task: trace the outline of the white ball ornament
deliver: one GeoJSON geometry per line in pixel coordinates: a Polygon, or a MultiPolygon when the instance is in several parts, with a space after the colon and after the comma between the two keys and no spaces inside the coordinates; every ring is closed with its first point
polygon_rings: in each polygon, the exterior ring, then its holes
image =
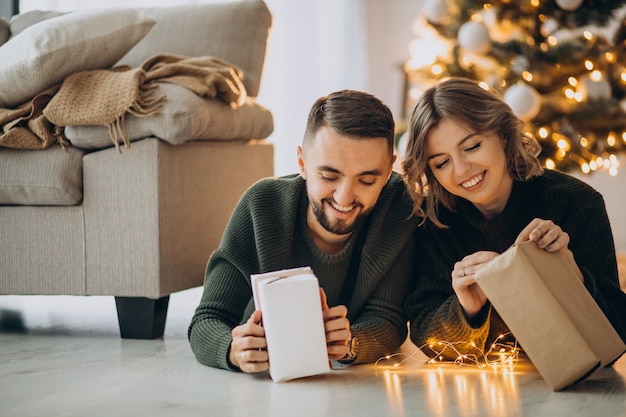
{"type": "Polygon", "coordinates": [[[482,22],[468,21],[462,25],[459,29],[457,37],[460,46],[467,51],[479,55],[483,55],[487,53],[491,50],[491,41],[488,29],[482,22]]]}
{"type": "Polygon", "coordinates": [[[438,24],[446,24],[450,19],[450,11],[446,0],[426,0],[422,6],[422,10],[427,20],[433,23],[438,24]]]}
{"type": "Polygon", "coordinates": [[[577,9],[582,5],[583,1],[584,0],[556,0],[556,2],[557,6],[566,11],[573,11],[577,9]]]}
{"type": "Polygon", "coordinates": [[[608,100],[612,95],[612,89],[610,83],[604,77],[594,80],[588,75],[582,76],[577,84],[577,91],[581,94],[584,101],[608,100]]]}
{"type": "Polygon", "coordinates": [[[516,115],[522,120],[526,122],[530,121],[539,113],[541,106],[541,95],[531,86],[522,82],[518,82],[510,87],[504,92],[503,99],[511,108],[516,115]]]}

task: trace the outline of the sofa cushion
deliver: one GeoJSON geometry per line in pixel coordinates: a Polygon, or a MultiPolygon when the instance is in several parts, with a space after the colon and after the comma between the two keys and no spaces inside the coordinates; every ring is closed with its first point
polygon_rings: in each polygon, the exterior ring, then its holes
{"type": "Polygon", "coordinates": [[[67,14],[67,12],[54,11],[50,10],[34,10],[12,16],[10,22],[10,35],[14,37],[27,28],[42,21],[67,14]]]}
{"type": "MultiPolygon", "coordinates": [[[[167,83],[158,83],[159,88],[154,95],[166,94],[167,99],[159,109],[158,114],[147,117],[138,117],[128,114],[125,118],[125,126],[128,139],[133,141],[152,136],[176,145],[193,140],[231,140],[264,139],[273,132],[273,117],[270,111],[256,102],[253,98],[248,97],[245,103],[238,107],[232,107],[218,99],[202,98],[183,86],[167,83]]],[[[65,135],[74,146],[86,149],[98,149],[114,146],[107,126],[66,126],[65,135]]]]}
{"type": "Polygon", "coordinates": [[[85,151],[77,148],[69,147],[65,149],[58,145],[54,145],[42,151],[6,149],[0,147],[0,204],[5,205],[73,205],[79,203],[82,199],[82,158],[85,151]]]}
{"type": "Polygon", "coordinates": [[[102,9],[78,11],[47,19],[28,27],[5,43],[0,48],[0,107],[12,107],[28,100],[46,89],[63,81],[66,76],[78,71],[111,67],[151,29],[155,22],[133,9],[102,9]]]}
{"type": "Polygon", "coordinates": [[[139,9],[145,15],[158,21],[149,33],[119,61],[119,65],[141,66],[146,60],[159,53],[173,54],[189,56],[217,56],[241,68],[244,72],[243,82],[249,96],[257,97],[264,63],[269,31],[272,19],[269,10],[262,0],[235,1],[207,4],[198,4],[168,7],[139,9]]]}

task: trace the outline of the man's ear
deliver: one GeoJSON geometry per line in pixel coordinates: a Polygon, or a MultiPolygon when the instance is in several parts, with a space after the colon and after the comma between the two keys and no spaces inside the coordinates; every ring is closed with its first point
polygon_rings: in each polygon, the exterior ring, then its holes
{"type": "Polygon", "coordinates": [[[388,182],[393,172],[393,167],[396,160],[397,156],[396,154],[393,154],[392,157],[390,170],[386,181],[388,182]]]}
{"type": "Polygon", "coordinates": [[[306,175],[305,164],[303,156],[303,151],[302,146],[297,146],[297,159],[299,170],[299,172],[302,178],[306,179],[306,175]]]}

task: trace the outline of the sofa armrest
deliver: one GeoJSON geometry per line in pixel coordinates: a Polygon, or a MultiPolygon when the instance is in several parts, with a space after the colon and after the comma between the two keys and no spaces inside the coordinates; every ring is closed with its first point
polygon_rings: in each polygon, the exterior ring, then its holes
{"type": "Polygon", "coordinates": [[[273,175],[273,144],[263,141],[241,142],[190,142],[176,147],[153,137],[133,143],[131,148],[119,155],[113,147],[89,154],[84,157],[84,206],[86,249],[86,294],[101,294],[158,298],[176,291],[202,285],[206,264],[211,253],[218,245],[227,222],[242,193],[259,178],[273,175]]]}

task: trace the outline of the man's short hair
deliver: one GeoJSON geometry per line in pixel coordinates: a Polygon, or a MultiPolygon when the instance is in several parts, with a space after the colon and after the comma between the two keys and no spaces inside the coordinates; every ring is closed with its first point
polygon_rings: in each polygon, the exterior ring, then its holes
{"type": "Polygon", "coordinates": [[[342,135],[355,138],[383,138],[387,139],[389,150],[393,155],[394,143],[395,125],[392,113],[388,107],[380,100],[371,94],[356,90],[340,90],[319,98],[313,105],[308,116],[303,146],[305,146],[312,141],[320,128],[327,126],[342,135]]]}

